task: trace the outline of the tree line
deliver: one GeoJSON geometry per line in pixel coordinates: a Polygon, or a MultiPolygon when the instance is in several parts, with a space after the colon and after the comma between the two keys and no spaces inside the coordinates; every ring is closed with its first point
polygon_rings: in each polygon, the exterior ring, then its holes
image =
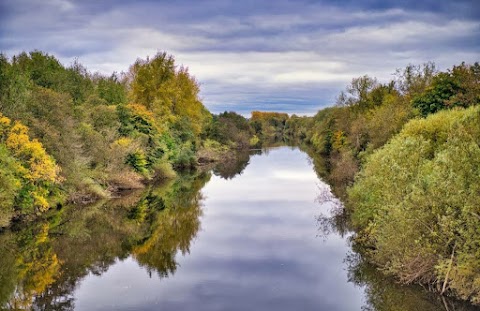
{"type": "Polygon", "coordinates": [[[299,118],[292,132],[285,135],[301,137],[314,153],[321,156],[327,163],[322,176],[331,184],[338,195],[344,198],[351,227],[355,230],[354,243],[361,246],[367,258],[385,273],[394,276],[403,283],[420,283],[443,294],[451,294],[480,305],[480,106],[480,65],[463,63],[443,72],[437,70],[432,62],[419,66],[408,65],[404,70],[397,70],[392,80],[387,83],[380,83],[374,78],[364,76],[353,79],[350,85],[338,95],[336,106],[321,110],[312,118],[299,118]]]}
{"type": "Polygon", "coordinates": [[[114,73],[109,76],[89,72],[78,60],[69,66],[64,66],[53,56],[40,51],[24,52],[10,58],[0,53],[0,186],[0,227],[8,226],[12,220],[29,218],[42,214],[51,207],[60,206],[66,202],[85,203],[109,197],[119,191],[144,187],[147,182],[156,178],[171,178],[179,171],[192,169],[200,164],[221,159],[223,155],[237,149],[245,149],[259,142],[246,118],[233,112],[214,115],[205,108],[200,99],[198,83],[185,67],[177,65],[173,56],[163,52],[151,58],[137,59],[126,73],[114,73]]]}
{"type": "MultiPolygon", "coordinates": [[[[443,72],[437,70],[433,62],[398,70],[391,81],[383,83],[369,76],[356,77],[338,97],[336,106],[320,110],[314,117],[289,116],[283,113],[253,111],[249,120],[233,111],[214,115],[205,108],[199,97],[199,85],[187,68],[177,65],[173,56],[163,53],[135,61],[127,72],[108,76],[90,72],[77,61],[66,68],[54,56],[38,51],[11,56],[0,55],[0,227],[9,226],[13,220],[33,217],[67,202],[84,203],[106,198],[121,190],[140,188],[154,178],[170,178],[183,171],[226,158],[231,151],[253,148],[276,141],[293,140],[306,144],[313,154],[320,155],[326,163],[322,176],[345,201],[350,224],[355,229],[354,242],[362,246],[368,259],[404,283],[422,283],[439,292],[451,294],[480,304],[480,188],[480,121],[480,64],[461,64],[443,72]]],[[[143,222],[147,214],[140,204],[130,216],[143,222]]]]}

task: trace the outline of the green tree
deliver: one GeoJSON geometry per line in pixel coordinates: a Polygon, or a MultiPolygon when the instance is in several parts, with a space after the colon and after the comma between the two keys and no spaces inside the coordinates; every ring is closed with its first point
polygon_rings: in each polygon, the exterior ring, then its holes
{"type": "Polygon", "coordinates": [[[480,104],[480,65],[476,63],[470,67],[464,63],[459,66],[454,66],[453,69],[447,72],[441,72],[434,77],[431,85],[426,91],[413,99],[413,103],[414,107],[418,108],[423,116],[445,109],[457,107],[467,107],[480,104]]]}

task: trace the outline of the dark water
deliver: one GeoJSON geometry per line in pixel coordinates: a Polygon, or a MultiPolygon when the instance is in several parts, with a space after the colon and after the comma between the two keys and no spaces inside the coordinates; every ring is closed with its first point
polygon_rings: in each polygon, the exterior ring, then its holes
{"type": "Polygon", "coordinates": [[[123,198],[86,207],[67,208],[34,225],[0,235],[1,250],[4,255],[0,260],[0,303],[4,309],[77,310],[410,310],[476,310],[470,306],[442,299],[416,287],[402,287],[383,277],[352,250],[339,213],[340,202],[332,196],[328,186],[319,180],[307,155],[296,148],[280,147],[249,157],[245,156],[236,163],[219,167],[213,171],[186,175],[123,198]]]}

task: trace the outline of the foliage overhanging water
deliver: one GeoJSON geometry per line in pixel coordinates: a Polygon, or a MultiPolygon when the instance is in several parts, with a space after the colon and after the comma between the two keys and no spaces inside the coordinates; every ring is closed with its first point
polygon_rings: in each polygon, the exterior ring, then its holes
{"type": "Polygon", "coordinates": [[[476,310],[470,306],[440,298],[418,287],[401,286],[382,276],[351,248],[341,212],[341,204],[331,193],[329,187],[318,178],[307,155],[297,148],[281,147],[241,157],[237,163],[225,163],[210,171],[180,176],[176,179],[121,198],[85,207],[68,207],[50,214],[44,221],[20,228],[15,228],[0,235],[0,304],[4,309],[95,310],[244,310],[248,309],[271,310],[450,310],[476,310]]]}

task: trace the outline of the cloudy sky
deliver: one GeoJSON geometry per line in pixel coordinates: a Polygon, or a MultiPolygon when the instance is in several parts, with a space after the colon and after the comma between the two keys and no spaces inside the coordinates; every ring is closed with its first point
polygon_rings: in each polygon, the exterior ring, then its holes
{"type": "Polygon", "coordinates": [[[355,77],[366,74],[377,77],[381,82],[390,79],[397,68],[434,61],[441,70],[463,61],[470,63],[480,60],[480,1],[416,0],[401,1],[385,0],[376,1],[252,0],[174,0],[165,1],[143,0],[132,1],[122,0],[0,0],[0,52],[11,56],[22,51],[41,50],[55,55],[67,66],[76,58],[90,70],[105,73],[126,71],[135,60],[164,51],[174,55],[178,63],[186,65],[201,84],[201,96],[207,107],[214,112],[232,110],[246,114],[252,110],[271,110],[302,114],[310,114],[323,107],[332,105],[337,94],[355,77]]]}

